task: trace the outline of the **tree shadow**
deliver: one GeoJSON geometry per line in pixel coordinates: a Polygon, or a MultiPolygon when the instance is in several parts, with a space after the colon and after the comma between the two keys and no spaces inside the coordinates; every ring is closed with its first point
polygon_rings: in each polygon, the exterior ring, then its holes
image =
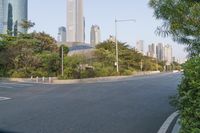
{"type": "Polygon", "coordinates": [[[20,132],[16,132],[4,130],[0,129],[0,133],[18,133],[20,132]]]}

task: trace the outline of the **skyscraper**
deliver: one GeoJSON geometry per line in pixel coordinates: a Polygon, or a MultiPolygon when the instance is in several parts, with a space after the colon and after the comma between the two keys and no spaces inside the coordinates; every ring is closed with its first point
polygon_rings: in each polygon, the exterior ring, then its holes
{"type": "Polygon", "coordinates": [[[84,31],[85,29],[84,24],[83,7],[83,0],[67,0],[67,42],[85,42],[85,38],[84,31]]]}
{"type": "Polygon", "coordinates": [[[57,41],[60,43],[65,43],[66,41],[66,28],[62,26],[62,28],[61,26],[58,30],[58,37],[57,41]]]}
{"type": "Polygon", "coordinates": [[[164,45],[161,43],[159,43],[156,48],[157,58],[159,61],[164,61],[164,45]]]}
{"type": "Polygon", "coordinates": [[[149,45],[148,52],[150,57],[155,58],[157,58],[156,51],[156,46],[153,42],[153,44],[149,45]]]}
{"type": "Polygon", "coordinates": [[[3,6],[4,0],[0,0],[0,34],[4,33],[3,32],[3,18],[4,20],[3,15],[4,17],[3,13],[3,9],[4,11],[3,6]]]}
{"type": "Polygon", "coordinates": [[[21,28],[21,24],[23,20],[27,20],[28,16],[28,0],[3,0],[3,33],[6,34],[8,30],[11,34],[15,35],[19,32],[26,33],[27,31],[22,26],[21,28]]]}
{"type": "Polygon", "coordinates": [[[90,42],[92,46],[94,46],[100,43],[101,41],[100,28],[100,27],[96,25],[92,25],[91,29],[90,38],[90,42]]]}
{"type": "Polygon", "coordinates": [[[166,61],[166,65],[170,65],[172,62],[172,46],[168,44],[169,45],[165,45],[164,48],[164,60],[166,61]]]}
{"type": "Polygon", "coordinates": [[[137,51],[142,54],[144,54],[144,41],[142,40],[140,40],[136,42],[136,48],[135,46],[136,50],[137,51]]]}

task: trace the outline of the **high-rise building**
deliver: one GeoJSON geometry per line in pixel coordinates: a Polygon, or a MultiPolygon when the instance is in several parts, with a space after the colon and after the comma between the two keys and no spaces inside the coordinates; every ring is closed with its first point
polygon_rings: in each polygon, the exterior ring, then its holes
{"type": "Polygon", "coordinates": [[[65,43],[66,41],[66,28],[62,26],[63,27],[59,27],[58,32],[58,36],[57,41],[60,43],[65,43]]]}
{"type": "Polygon", "coordinates": [[[83,0],[67,0],[67,42],[85,42],[85,32],[84,34],[85,27],[84,20],[85,22],[83,14],[83,0]]]}
{"type": "Polygon", "coordinates": [[[169,45],[165,45],[164,48],[164,61],[166,61],[166,65],[170,65],[172,62],[172,46],[168,44],[169,45]]]}
{"type": "Polygon", "coordinates": [[[140,53],[144,54],[144,41],[142,40],[140,40],[136,42],[136,48],[135,46],[136,51],[138,51],[140,53]]]}
{"type": "Polygon", "coordinates": [[[100,28],[100,27],[96,25],[92,25],[91,29],[90,38],[90,43],[93,47],[94,46],[100,43],[101,41],[100,28]]]}
{"type": "Polygon", "coordinates": [[[156,47],[157,59],[160,61],[164,61],[164,45],[161,43],[159,43],[156,47]]]}
{"type": "Polygon", "coordinates": [[[0,34],[4,33],[3,32],[3,18],[4,20],[3,15],[4,17],[3,13],[3,9],[4,11],[3,6],[4,0],[0,0],[0,34]]]}
{"type": "Polygon", "coordinates": [[[5,34],[9,31],[11,35],[15,35],[19,32],[24,33],[28,32],[21,26],[21,24],[23,21],[28,19],[28,0],[3,0],[3,33],[5,34]]]}
{"type": "Polygon", "coordinates": [[[153,44],[149,45],[148,50],[148,56],[152,57],[153,58],[157,58],[156,50],[156,46],[153,42],[153,44]]]}

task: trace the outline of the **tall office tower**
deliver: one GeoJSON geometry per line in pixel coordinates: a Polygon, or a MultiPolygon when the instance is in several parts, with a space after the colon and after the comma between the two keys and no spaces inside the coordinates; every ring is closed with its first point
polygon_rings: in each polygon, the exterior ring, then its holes
{"type": "Polygon", "coordinates": [[[144,54],[144,41],[142,40],[140,40],[136,42],[136,48],[135,46],[136,50],[137,51],[142,54],[144,54]]]}
{"type": "Polygon", "coordinates": [[[161,43],[159,43],[156,48],[157,58],[159,61],[164,61],[164,45],[161,43]]]}
{"type": "Polygon", "coordinates": [[[67,41],[70,42],[85,42],[85,36],[84,32],[85,28],[84,25],[85,25],[83,14],[83,0],[67,0],[67,41]]]}
{"type": "Polygon", "coordinates": [[[96,25],[92,25],[91,29],[90,38],[90,44],[93,46],[95,46],[101,42],[100,28],[100,27],[96,25]]]}
{"type": "Polygon", "coordinates": [[[25,33],[28,31],[22,27],[21,24],[23,21],[28,19],[28,0],[4,0],[3,7],[4,11],[3,9],[3,33],[5,34],[9,32],[9,33],[13,35],[17,35],[18,32],[25,33]]]}
{"type": "Polygon", "coordinates": [[[150,46],[149,44],[148,52],[149,56],[153,58],[157,58],[156,49],[156,45],[155,44],[151,44],[150,46]]]}
{"type": "Polygon", "coordinates": [[[3,9],[4,11],[3,6],[4,0],[0,0],[0,34],[4,33],[3,32],[3,15],[4,17],[3,13],[3,9]]]}
{"type": "Polygon", "coordinates": [[[58,36],[57,41],[60,43],[65,43],[66,41],[66,28],[62,26],[63,27],[59,27],[58,32],[58,36]]]}
{"type": "Polygon", "coordinates": [[[164,48],[164,60],[166,61],[166,65],[170,65],[172,62],[172,46],[168,44],[169,45],[165,45],[164,48]]]}

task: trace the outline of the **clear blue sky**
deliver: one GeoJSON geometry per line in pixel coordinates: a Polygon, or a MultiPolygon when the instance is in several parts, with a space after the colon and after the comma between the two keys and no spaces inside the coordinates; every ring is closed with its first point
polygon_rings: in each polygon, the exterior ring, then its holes
{"type": "MultiPolygon", "coordinates": [[[[118,19],[127,19],[132,18],[137,20],[136,24],[131,22],[124,23],[120,23],[118,27],[119,33],[119,40],[124,42],[128,42],[132,46],[134,46],[137,40],[144,40],[146,49],[149,44],[154,43],[163,42],[161,43],[169,44],[173,46],[173,52],[176,57],[181,58],[185,58],[186,54],[183,46],[172,41],[171,38],[163,38],[155,35],[155,30],[158,25],[160,25],[161,21],[155,20],[153,16],[153,11],[148,5],[148,0],[89,0],[84,0],[84,14],[86,21],[86,42],[89,42],[90,36],[90,29],[92,24],[96,24],[100,26],[102,39],[103,40],[107,39],[109,36],[114,34],[114,21],[115,17],[118,19]]],[[[57,37],[58,27],[62,26],[66,26],[66,0],[29,0],[29,20],[30,20],[36,23],[36,25],[33,30],[40,31],[44,31],[56,38],[57,37]]]]}

